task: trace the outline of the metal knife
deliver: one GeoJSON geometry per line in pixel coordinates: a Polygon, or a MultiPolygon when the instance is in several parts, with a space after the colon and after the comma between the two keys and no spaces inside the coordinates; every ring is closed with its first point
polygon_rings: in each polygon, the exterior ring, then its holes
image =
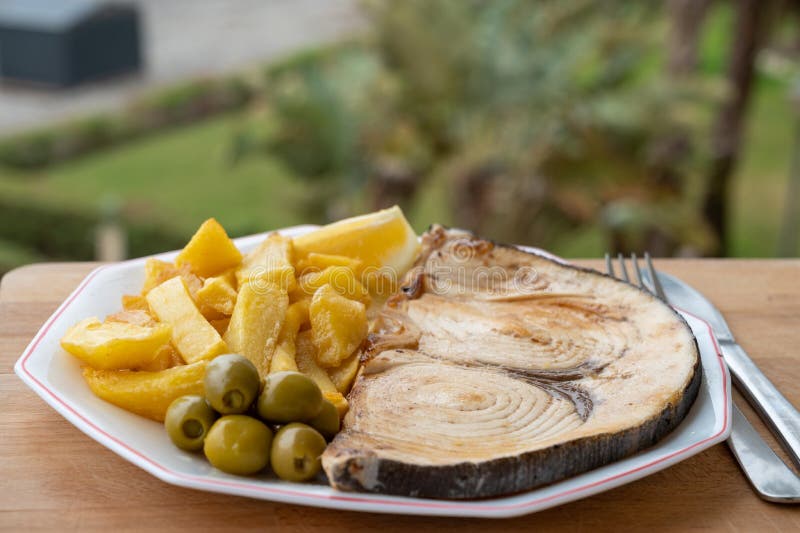
{"type": "Polygon", "coordinates": [[[774,452],[754,428],[736,405],[732,402],[732,430],[727,443],[750,483],[761,498],[775,503],[788,504],[800,503],[800,479],[774,452]]]}
{"type": "Polygon", "coordinates": [[[669,298],[670,303],[707,321],[711,326],[718,341],[723,358],[731,372],[734,383],[742,394],[759,414],[798,467],[800,467],[800,413],[777,389],[736,342],[730,329],[720,312],[698,291],[671,275],[659,272],[657,276],[669,298]]]}

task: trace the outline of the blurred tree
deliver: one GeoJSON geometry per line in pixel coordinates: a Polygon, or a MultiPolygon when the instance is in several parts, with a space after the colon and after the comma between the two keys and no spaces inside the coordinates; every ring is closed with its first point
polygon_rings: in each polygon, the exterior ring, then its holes
{"type": "Polygon", "coordinates": [[[698,49],[701,32],[713,0],[669,0],[667,5],[670,22],[668,66],[669,72],[673,75],[681,75],[695,72],[698,64],[698,49]]]}
{"type": "Polygon", "coordinates": [[[699,144],[701,122],[697,107],[702,95],[691,76],[676,81],[647,66],[660,42],[652,30],[659,14],[657,3],[565,1],[426,2],[414,0],[370,3],[379,50],[400,90],[392,108],[422,130],[435,162],[431,173],[444,174],[449,181],[458,224],[499,239],[546,244],[581,225],[604,223],[613,247],[628,249],[646,247],[660,254],[672,253],[687,242],[700,252],[712,244],[683,182],[697,172],[695,155],[687,148],[699,144]],[[679,152],[662,149],[667,135],[683,139],[679,152]]]}
{"type": "Polygon", "coordinates": [[[348,214],[345,199],[360,190],[366,180],[366,162],[360,148],[360,137],[369,120],[368,88],[373,86],[379,73],[379,63],[372,52],[359,45],[344,43],[329,48],[305,52],[266,70],[266,93],[254,102],[250,116],[234,137],[231,149],[231,157],[234,164],[244,157],[265,150],[277,156],[298,176],[310,182],[309,191],[298,202],[304,210],[305,218],[311,222],[322,222],[348,214]]]}
{"type": "Polygon", "coordinates": [[[714,252],[720,255],[727,255],[730,196],[730,184],[737,162],[742,138],[744,121],[754,81],[757,55],[767,36],[768,11],[776,6],[774,0],[732,0],[735,12],[728,57],[727,76],[731,92],[719,109],[712,132],[712,159],[703,204],[703,213],[717,237],[717,246],[714,252]]]}
{"type": "Polygon", "coordinates": [[[671,254],[689,248],[701,254],[715,245],[702,217],[696,183],[706,162],[702,111],[713,93],[689,72],[676,78],[658,66],[664,13],[659,2],[568,0],[496,0],[490,3],[476,0],[388,0],[366,2],[366,12],[373,30],[368,41],[305,56],[270,74],[266,103],[277,126],[260,144],[278,156],[299,175],[324,183],[321,204],[365,190],[371,207],[411,204],[428,178],[446,181],[456,223],[498,239],[549,246],[573,229],[600,224],[607,232],[609,245],[620,251],[648,249],[657,254],[671,254]]]}

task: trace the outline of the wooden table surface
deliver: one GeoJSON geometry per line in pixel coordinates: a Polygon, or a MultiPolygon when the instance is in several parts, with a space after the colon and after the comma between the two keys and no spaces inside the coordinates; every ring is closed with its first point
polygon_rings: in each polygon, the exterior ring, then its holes
{"type": "MultiPolygon", "coordinates": [[[[763,502],[752,492],[727,447],[722,443],[673,467],[617,489],[539,513],[508,520],[488,520],[416,517],[359,513],[301,507],[202,492],[170,486],[124,460],[81,433],[30,391],[13,373],[13,365],[37,330],[67,295],[95,265],[89,263],[35,264],[6,274],[0,287],[0,529],[14,531],[37,529],[116,531],[130,529],[168,530],[270,528],[311,531],[335,529],[354,529],[462,531],[465,527],[501,531],[562,529],[585,531],[632,529],[663,530],[713,529],[751,531],[800,531],[800,508],[763,502]]],[[[657,266],[688,281],[706,294],[724,312],[738,340],[770,378],[795,405],[800,405],[800,260],[658,260],[657,266]]],[[[774,441],[748,407],[745,412],[774,448],[774,441]]],[[[582,264],[600,267],[599,261],[577,261],[582,264]]]]}

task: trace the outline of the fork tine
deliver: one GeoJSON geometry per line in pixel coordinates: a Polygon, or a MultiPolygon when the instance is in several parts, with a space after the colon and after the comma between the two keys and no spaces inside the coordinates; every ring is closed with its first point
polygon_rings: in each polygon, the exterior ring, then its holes
{"type": "Polygon", "coordinates": [[[652,284],[655,290],[656,295],[662,300],[667,301],[667,298],[662,285],[658,277],[657,272],[653,266],[652,259],[649,252],[645,252],[645,260],[649,275],[652,281],[652,284]]]}
{"type": "Polygon", "coordinates": [[[605,253],[605,259],[607,274],[612,277],[616,277],[616,276],[611,258],[611,257],[609,253],[605,253]]]}
{"type": "Polygon", "coordinates": [[[632,252],[631,257],[632,266],[636,276],[638,284],[640,288],[649,291],[649,287],[647,287],[644,283],[638,261],[637,255],[632,252]]]}
{"type": "Polygon", "coordinates": [[[628,273],[624,257],[622,253],[618,253],[618,261],[619,261],[622,278],[626,282],[630,283],[630,279],[628,273]]]}

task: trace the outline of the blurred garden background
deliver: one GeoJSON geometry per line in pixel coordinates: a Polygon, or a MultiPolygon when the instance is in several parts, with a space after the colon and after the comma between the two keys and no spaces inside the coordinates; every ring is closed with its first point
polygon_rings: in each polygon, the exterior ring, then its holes
{"type": "Polygon", "coordinates": [[[418,232],[434,222],[468,228],[497,240],[541,246],[568,257],[596,257],[607,251],[650,251],[656,255],[737,256],[747,257],[798,256],[800,246],[800,2],[785,0],[606,0],[340,0],[189,2],[140,0],[131,4],[139,13],[144,60],[141,72],[60,90],[4,78],[0,87],[0,271],[41,260],[90,260],[97,257],[98,227],[119,226],[126,237],[125,256],[136,256],[178,248],[205,218],[215,216],[234,237],[302,223],[320,223],[399,203],[418,232]]]}

